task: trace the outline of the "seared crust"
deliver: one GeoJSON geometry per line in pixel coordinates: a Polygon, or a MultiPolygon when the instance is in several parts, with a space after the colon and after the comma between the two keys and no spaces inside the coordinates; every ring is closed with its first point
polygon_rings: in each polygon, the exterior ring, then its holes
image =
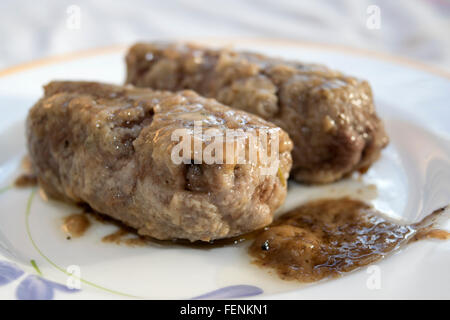
{"type": "Polygon", "coordinates": [[[188,44],[160,43],[141,43],[135,45],[130,49],[126,58],[128,74],[126,82],[141,87],[170,90],[191,89],[205,96],[214,98],[227,105],[256,114],[286,130],[294,144],[292,174],[296,180],[308,183],[328,183],[339,179],[357,170],[364,171],[379,157],[381,149],[387,145],[388,139],[382,123],[375,113],[371,88],[366,81],[347,76],[322,66],[270,58],[262,55],[228,50],[215,50],[188,44]]]}
{"type": "Polygon", "coordinates": [[[191,91],[173,93],[87,82],[53,82],[45,86],[45,96],[30,110],[27,120],[27,134],[29,155],[41,186],[50,197],[71,201],[88,203],[95,210],[113,217],[138,230],[140,234],[162,239],[182,238],[192,240],[208,240],[234,236],[260,228],[272,222],[273,211],[283,203],[286,193],[286,182],[280,178],[287,179],[291,165],[292,144],[287,134],[266,121],[241,111],[235,111],[211,99],[204,98],[191,91]],[[231,128],[267,128],[279,130],[280,143],[279,152],[279,171],[272,174],[261,174],[259,170],[260,164],[175,164],[171,159],[171,149],[177,142],[172,141],[171,134],[178,128],[192,128],[195,120],[201,121],[204,126],[222,131],[231,128]]]}

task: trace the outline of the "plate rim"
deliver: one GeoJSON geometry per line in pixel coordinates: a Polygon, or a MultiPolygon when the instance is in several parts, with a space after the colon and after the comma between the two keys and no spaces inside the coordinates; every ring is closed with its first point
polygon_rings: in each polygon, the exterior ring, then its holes
{"type": "MultiPolygon", "coordinates": [[[[280,46],[286,46],[303,47],[327,51],[332,51],[359,56],[366,57],[412,68],[425,72],[450,80],[450,72],[443,68],[411,58],[396,54],[356,47],[348,45],[335,44],[302,40],[266,37],[194,37],[186,38],[176,37],[168,37],[168,41],[181,42],[204,43],[209,42],[214,45],[218,44],[224,46],[232,44],[243,44],[247,43],[264,44],[270,44],[280,46]]],[[[61,54],[53,55],[13,65],[0,70],[0,77],[6,77],[14,74],[49,65],[65,62],[106,54],[117,53],[130,47],[132,43],[122,43],[105,46],[73,51],[61,54]]],[[[145,39],[147,40],[134,41],[133,43],[142,42],[159,41],[158,39],[145,39]]]]}

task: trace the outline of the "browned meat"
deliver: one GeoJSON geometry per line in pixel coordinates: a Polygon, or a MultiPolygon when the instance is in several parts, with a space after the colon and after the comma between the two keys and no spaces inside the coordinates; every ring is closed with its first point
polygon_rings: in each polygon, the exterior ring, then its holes
{"type": "Polygon", "coordinates": [[[256,114],[283,128],[294,142],[292,174],[296,180],[308,183],[326,183],[334,181],[357,170],[364,172],[379,156],[381,149],[387,145],[388,139],[382,123],[375,113],[371,89],[367,82],[330,70],[323,66],[306,64],[270,58],[258,54],[223,50],[214,50],[188,44],[151,43],[134,45],[129,51],[126,59],[128,70],[126,82],[141,87],[171,90],[192,89],[205,96],[215,98],[224,104],[256,114]]]}
{"type": "MultiPolygon", "coordinates": [[[[273,125],[257,117],[241,111],[235,111],[211,99],[204,98],[191,91],[174,93],[86,82],[53,82],[45,86],[45,96],[30,110],[27,120],[28,149],[33,168],[43,189],[49,196],[70,201],[87,203],[95,210],[113,217],[138,230],[140,234],[162,239],[184,238],[191,240],[207,240],[234,236],[260,228],[271,223],[273,211],[283,203],[286,193],[286,181],[291,165],[291,155],[292,143],[286,133],[273,125]],[[197,120],[202,122],[204,128],[216,128],[220,133],[228,129],[243,129],[244,138],[250,134],[249,128],[276,130],[280,136],[278,170],[273,173],[261,173],[262,164],[258,162],[242,164],[194,164],[194,153],[186,155],[189,163],[174,164],[171,157],[172,147],[179,142],[171,140],[172,133],[178,128],[191,129],[197,120]]],[[[243,146],[248,147],[249,139],[237,141],[243,146]]],[[[207,147],[203,140],[201,148],[207,147]]]]}

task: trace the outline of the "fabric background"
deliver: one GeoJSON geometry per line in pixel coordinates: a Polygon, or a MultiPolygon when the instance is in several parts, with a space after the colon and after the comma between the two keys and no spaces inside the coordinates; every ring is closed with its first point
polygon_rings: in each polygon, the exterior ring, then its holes
{"type": "Polygon", "coordinates": [[[86,49],[117,44],[127,44],[139,40],[206,37],[263,37],[302,40],[343,45],[404,56],[450,70],[450,0],[326,0],[314,1],[284,0],[176,0],[150,1],[138,0],[114,1],[98,0],[94,1],[78,0],[0,0],[0,68],[2,68],[43,57],[86,49]],[[369,16],[367,9],[371,4],[380,7],[380,29],[369,29],[366,24],[369,16]],[[73,27],[73,8],[79,11],[79,24],[73,27]]]}

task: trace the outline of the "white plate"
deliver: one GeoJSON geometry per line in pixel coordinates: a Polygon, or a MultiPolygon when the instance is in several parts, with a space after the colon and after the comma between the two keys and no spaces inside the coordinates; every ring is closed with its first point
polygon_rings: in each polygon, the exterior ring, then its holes
{"type": "MultiPolygon", "coordinates": [[[[376,268],[364,268],[338,279],[307,286],[280,280],[277,276],[250,263],[245,244],[235,247],[214,248],[207,250],[176,246],[129,247],[103,243],[100,238],[112,230],[113,226],[95,224],[84,237],[67,241],[61,227],[63,217],[81,210],[59,202],[45,201],[30,189],[6,188],[20,172],[20,160],[25,154],[24,121],[27,111],[42,94],[42,85],[53,79],[97,80],[121,84],[124,79],[124,47],[43,61],[27,66],[0,72],[0,189],[0,299],[27,298],[126,298],[130,297],[153,298],[191,298],[200,296],[233,298],[237,297],[302,299],[319,298],[450,298],[450,241],[423,241],[413,244],[378,263],[376,268]],[[80,267],[82,281],[80,290],[69,291],[60,285],[77,279],[67,277],[68,266],[80,267]],[[375,288],[369,284],[375,276],[379,276],[381,287],[375,288]],[[43,276],[30,264],[35,262],[43,276]]],[[[378,112],[385,122],[392,142],[383,152],[381,159],[360,179],[356,177],[327,186],[306,187],[291,182],[287,201],[281,212],[312,198],[350,196],[367,200],[384,213],[407,222],[417,221],[435,209],[450,204],[450,80],[444,76],[389,59],[328,47],[276,41],[217,41],[208,44],[226,45],[231,42],[239,49],[248,49],[287,58],[320,63],[369,80],[373,89],[378,112]]]]}

